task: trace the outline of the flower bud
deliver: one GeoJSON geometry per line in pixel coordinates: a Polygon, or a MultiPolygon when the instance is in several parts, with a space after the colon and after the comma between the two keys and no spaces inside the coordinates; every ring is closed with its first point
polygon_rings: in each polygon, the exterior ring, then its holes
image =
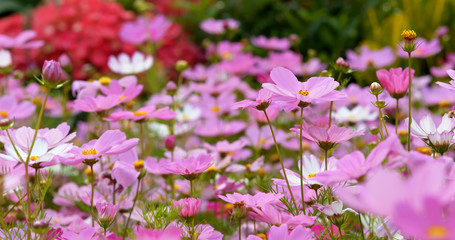
{"type": "Polygon", "coordinates": [[[176,84],[172,81],[169,81],[166,86],[165,89],[168,94],[172,96],[176,94],[177,88],[176,84]]]}
{"type": "Polygon", "coordinates": [[[168,149],[169,151],[173,151],[176,145],[176,137],[173,135],[169,135],[171,136],[167,136],[164,140],[164,144],[167,150],[168,149]]]}
{"type": "Polygon", "coordinates": [[[404,44],[402,47],[402,49],[410,54],[412,52],[416,49],[416,45],[415,40],[417,36],[415,32],[412,30],[403,30],[402,34],[401,35],[404,39],[404,44]]]}
{"type": "Polygon", "coordinates": [[[185,198],[180,200],[173,203],[173,207],[176,209],[180,209],[178,215],[183,218],[191,218],[195,216],[198,212],[200,208],[201,203],[201,199],[189,198],[185,198]]]}
{"type": "Polygon", "coordinates": [[[100,202],[96,203],[96,209],[98,213],[98,222],[101,227],[106,229],[107,228],[112,224],[115,217],[117,213],[119,207],[116,203],[115,205],[111,203],[107,202],[100,202]]]}
{"type": "Polygon", "coordinates": [[[339,67],[346,69],[349,69],[350,66],[348,62],[346,61],[341,57],[339,57],[336,61],[336,65],[339,67]]]}
{"type": "Polygon", "coordinates": [[[450,118],[454,118],[455,116],[455,111],[451,110],[453,111],[449,111],[448,113],[448,117],[450,118]]]}
{"type": "Polygon", "coordinates": [[[49,222],[48,222],[44,219],[40,219],[42,220],[36,220],[32,225],[32,231],[36,233],[41,234],[48,232],[49,228],[49,222]]]}
{"type": "Polygon", "coordinates": [[[381,85],[377,82],[373,82],[370,86],[370,92],[374,95],[376,96],[382,93],[383,90],[381,85]]]}
{"type": "Polygon", "coordinates": [[[5,130],[9,129],[13,127],[15,123],[15,122],[14,118],[13,120],[7,119],[1,119],[0,122],[0,130],[5,130]]]}
{"type": "Polygon", "coordinates": [[[43,77],[45,81],[48,81],[54,83],[60,83],[66,80],[67,78],[66,74],[61,67],[61,65],[59,62],[52,60],[48,61],[46,60],[43,65],[42,72],[43,77]]]}
{"type": "Polygon", "coordinates": [[[186,70],[188,67],[188,62],[184,60],[178,60],[175,65],[175,69],[180,72],[186,70]]]}

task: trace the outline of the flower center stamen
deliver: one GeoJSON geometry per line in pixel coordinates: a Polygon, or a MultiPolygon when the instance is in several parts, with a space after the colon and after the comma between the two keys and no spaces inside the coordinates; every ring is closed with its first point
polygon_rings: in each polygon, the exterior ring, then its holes
{"type": "Polygon", "coordinates": [[[93,148],[91,149],[86,149],[81,151],[82,155],[95,155],[97,154],[97,150],[93,148]]]}
{"type": "Polygon", "coordinates": [[[142,116],[147,114],[147,112],[143,111],[137,111],[133,112],[133,115],[136,116],[142,116]]]}
{"type": "Polygon", "coordinates": [[[6,111],[0,111],[0,116],[4,118],[7,118],[8,116],[8,112],[6,111]]]}
{"type": "Polygon", "coordinates": [[[308,90],[304,90],[300,89],[298,92],[298,94],[305,96],[308,96],[309,95],[309,91],[308,90]]]}
{"type": "Polygon", "coordinates": [[[428,237],[429,237],[432,239],[440,239],[448,237],[448,231],[446,227],[438,225],[434,226],[432,226],[428,228],[426,232],[428,237]]]}
{"type": "Polygon", "coordinates": [[[307,177],[307,179],[309,179],[317,176],[317,174],[315,173],[311,173],[313,174],[308,174],[307,177]]]}
{"type": "Polygon", "coordinates": [[[31,161],[35,161],[40,157],[38,156],[31,156],[30,159],[31,161]]]}

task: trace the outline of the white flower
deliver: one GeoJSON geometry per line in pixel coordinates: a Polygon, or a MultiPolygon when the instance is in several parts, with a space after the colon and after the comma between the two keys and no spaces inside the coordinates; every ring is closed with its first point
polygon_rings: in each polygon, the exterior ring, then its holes
{"type": "MultiPolygon", "coordinates": [[[[317,176],[317,174],[318,174],[325,171],[325,165],[320,161],[314,155],[310,155],[308,156],[304,155],[303,158],[303,170],[304,184],[313,185],[317,184],[318,185],[323,185],[323,184],[317,181],[312,180],[312,178],[317,176]]],[[[328,170],[331,170],[335,168],[334,161],[330,161],[330,158],[328,161],[328,170]]]]}
{"type": "Polygon", "coordinates": [[[201,114],[201,109],[199,108],[193,107],[193,106],[189,104],[185,104],[182,110],[178,110],[176,111],[177,115],[177,117],[176,117],[179,122],[184,121],[193,121],[199,119],[199,118],[201,114]]]}
{"type": "Polygon", "coordinates": [[[378,112],[374,111],[375,112],[370,112],[370,107],[366,106],[361,106],[359,105],[354,108],[350,110],[346,107],[341,108],[337,111],[333,113],[333,117],[339,122],[343,123],[344,122],[351,122],[353,123],[367,121],[371,121],[376,119],[378,115],[378,112]]]}
{"type": "Polygon", "coordinates": [[[0,66],[1,68],[10,66],[12,62],[12,59],[11,54],[8,50],[2,49],[0,51],[0,66]]]}
{"type": "Polygon", "coordinates": [[[143,72],[151,68],[153,64],[153,59],[151,55],[147,55],[147,56],[140,52],[135,52],[131,58],[125,53],[119,54],[117,58],[111,55],[108,61],[108,65],[111,70],[116,73],[123,74],[135,74],[143,72]]]}
{"type": "Polygon", "coordinates": [[[331,203],[331,205],[326,206],[322,207],[321,211],[327,216],[342,215],[344,212],[349,211],[355,214],[359,214],[356,211],[350,208],[347,208],[343,209],[343,204],[342,202],[338,200],[331,203]]]}

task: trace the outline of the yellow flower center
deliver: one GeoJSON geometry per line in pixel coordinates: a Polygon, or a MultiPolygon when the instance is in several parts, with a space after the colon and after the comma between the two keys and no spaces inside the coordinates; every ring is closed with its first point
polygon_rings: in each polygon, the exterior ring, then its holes
{"type": "Polygon", "coordinates": [[[182,117],[183,120],[186,121],[190,120],[190,118],[187,114],[183,114],[182,117]]]}
{"type": "Polygon", "coordinates": [[[398,135],[401,136],[407,136],[407,131],[405,130],[400,130],[399,132],[398,130],[398,135]]]}
{"type": "Polygon", "coordinates": [[[417,147],[416,151],[417,150],[419,152],[427,155],[431,155],[432,153],[432,152],[431,148],[427,147],[417,147]]]}
{"type": "Polygon", "coordinates": [[[119,101],[122,101],[125,97],[125,95],[122,95],[119,99],[119,101]]]}
{"type": "Polygon", "coordinates": [[[136,116],[142,116],[147,114],[147,112],[143,111],[137,111],[133,112],[133,115],[136,116]]]}
{"type": "Polygon", "coordinates": [[[267,139],[259,139],[259,145],[265,145],[267,143],[267,139]]]}
{"type": "Polygon", "coordinates": [[[212,172],[216,171],[216,169],[215,165],[213,165],[209,167],[206,171],[207,172],[212,172]]]}
{"type": "Polygon", "coordinates": [[[449,101],[447,100],[443,100],[439,102],[439,107],[450,107],[451,106],[449,101]]]}
{"type": "Polygon", "coordinates": [[[305,96],[308,96],[309,95],[309,91],[307,90],[301,90],[301,88],[298,92],[298,94],[305,96]]]}
{"type": "Polygon", "coordinates": [[[214,189],[218,189],[222,186],[220,185],[216,185],[215,184],[214,189]]]}
{"type": "Polygon", "coordinates": [[[212,107],[211,110],[212,112],[216,113],[220,111],[220,107],[216,105],[212,107]]]}
{"type": "Polygon", "coordinates": [[[355,101],[357,98],[355,96],[351,96],[347,99],[349,99],[349,101],[355,101]]]}
{"type": "Polygon", "coordinates": [[[265,172],[265,170],[261,167],[260,167],[257,172],[259,175],[263,176],[265,172]]]}
{"type": "Polygon", "coordinates": [[[88,176],[93,174],[92,170],[90,168],[86,168],[84,171],[84,173],[88,176]]]}
{"type": "Polygon", "coordinates": [[[37,97],[36,97],[34,98],[33,98],[32,102],[34,102],[32,103],[36,105],[41,104],[41,98],[37,97]]]}
{"type": "Polygon", "coordinates": [[[178,184],[174,184],[174,189],[176,190],[180,190],[181,189],[181,185],[178,184]]]}
{"type": "Polygon", "coordinates": [[[136,170],[139,170],[143,168],[144,166],[144,161],[142,160],[138,160],[134,162],[134,166],[136,170]]]}
{"type": "Polygon", "coordinates": [[[347,117],[348,120],[355,120],[356,118],[357,117],[353,114],[349,115],[347,117]]]}
{"type": "Polygon", "coordinates": [[[93,155],[97,154],[97,150],[93,148],[91,149],[86,149],[81,151],[82,155],[93,155]]]}
{"type": "Polygon", "coordinates": [[[256,236],[264,240],[266,240],[267,239],[265,234],[261,233],[257,234],[256,236]]]}
{"type": "Polygon", "coordinates": [[[413,40],[415,39],[417,35],[416,35],[415,31],[411,30],[403,30],[402,34],[400,35],[406,40],[413,40]]]}
{"type": "Polygon", "coordinates": [[[221,58],[227,60],[231,60],[233,56],[234,55],[230,52],[228,51],[224,51],[226,52],[221,53],[221,58]]]}
{"type": "Polygon", "coordinates": [[[426,232],[428,237],[432,239],[440,239],[448,237],[449,233],[448,229],[446,227],[438,225],[436,225],[428,228],[426,232]]]}
{"type": "Polygon", "coordinates": [[[31,156],[30,159],[31,161],[35,161],[40,157],[38,156],[31,156]]]}
{"type": "Polygon", "coordinates": [[[251,165],[252,164],[246,164],[246,171],[250,171],[251,165]]]}
{"type": "Polygon", "coordinates": [[[311,173],[313,174],[308,174],[307,177],[307,179],[309,179],[317,176],[317,174],[315,173],[311,173]]]}
{"type": "Polygon", "coordinates": [[[98,81],[99,81],[100,84],[106,85],[110,83],[111,82],[111,78],[110,78],[106,76],[101,76],[103,77],[100,77],[98,81]]]}
{"type": "Polygon", "coordinates": [[[224,206],[226,210],[229,210],[233,208],[234,206],[234,204],[228,203],[226,204],[224,205],[226,206],[224,206]]]}
{"type": "Polygon", "coordinates": [[[0,116],[4,118],[7,118],[8,116],[8,112],[6,111],[0,111],[0,116]]]}

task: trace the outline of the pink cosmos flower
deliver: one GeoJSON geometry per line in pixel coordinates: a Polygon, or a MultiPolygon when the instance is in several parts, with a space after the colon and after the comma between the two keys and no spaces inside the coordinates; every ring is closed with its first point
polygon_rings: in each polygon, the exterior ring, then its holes
{"type": "MultiPolygon", "coordinates": [[[[391,68],[390,71],[384,70],[386,69],[381,69],[376,72],[377,77],[382,86],[390,93],[392,97],[397,98],[402,98],[406,93],[408,89],[409,85],[409,68],[402,70],[402,68],[391,68]]],[[[411,81],[413,80],[415,71],[411,68],[411,81]]]]}
{"type": "MultiPolygon", "coordinates": [[[[295,74],[300,76],[303,72],[302,65],[302,55],[291,51],[285,51],[281,52],[269,52],[268,58],[264,59],[260,59],[257,64],[259,69],[260,74],[265,72],[268,73],[274,68],[277,67],[283,67],[289,70],[295,74]]],[[[262,82],[272,82],[267,79],[262,82]]]]}
{"type": "Polygon", "coordinates": [[[260,89],[257,94],[256,100],[254,101],[246,99],[235,103],[232,106],[233,109],[243,108],[241,109],[250,108],[255,108],[261,110],[267,108],[270,104],[274,95],[272,92],[266,89],[260,89]]]}
{"type": "MultiPolygon", "coordinates": [[[[273,240],[312,240],[314,239],[313,235],[314,235],[313,231],[311,231],[311,229],[303,227],[304,226],[298,226],[294,229],[290,231],[289,232],[288,227],[287,223],[282,225],[278,227],[276,226],[272,226],[268,234],[268,238],[266,239],[273,240]]],[[[248,236],[247,240],[261,240],[263,239],[259,237],[254,235],[249,235],[251,236],[248,236]]]]}
{"type": "MultiPolygon", "coordinates": [[[[418,38],[414,40],[417,44],[416,50],[411,53],[411,57],[414,58],[425,58],[434,55],[438,53],[442,50],[442,47],[439,42],[439,39],[436,38],[429,41],[426,40],[422,38],[418,38]]],[[[403,46],[403,41],[397,49],[397,55],[402,58],[408,58],[408,53],[403,50],[400,46],[403,46]]]]}
{"type": "Polygon", "coordinates": [[[174,209],[178,209],[180,210],[178,214],[181,217],[186,218],[190,218],[195,216],[198,212],[200,208],[201,203],[201,199],[197,198],[185,198],[175,202],[173,203],[173,207],[174,209]]]}
{"type": "Polygon", "coordinates": [[[308,226],[313,224],[316,218],[317,217],[312,217],[302,214],[294,216],[287,212],[281,212],[275,207],[270,204],[264,204],[261,209],[256,208],[250,216],[256,220],[256,221],[268,223],[268,224],[278,226],[285,224],[287,224],[290,228],[294,228],[298,226],[308,226]]]}
{"type": "Polygon", "coordinates": [[[45,60],[45,61],[42,67],[42,75],[45,81],[48,81],[54,84],[63,82],[64,81],[68,79],[66,72],[61,68],[61,66],[60,62],[52,60],[45,60]]]}
{"type": "Polygon", "coordinates": [[[11,48],[28,49],[35,49],[41,47],[44,43],[45,42],[41,40],[29,41],[34,38],[35,38],[36,34],[36,32],[32,30],[27,30],[22,32],[15,37],[14,38],[4,35],[0,35],[0,50],[1,48],[5,48],[9,49],[11,48]]]}
{"type": "Polygon", "coordinates": [[[214,35],[222,34],[227,30],[233,30],[238,29],[239,25],[239,24],[236,20],[228,18],[229,19],[220,20],[216,20],[212,18],[210,18],[201,22],[200,27],[202,30],[210,34],[216,34],[214,35]]]}
{"type": "Polygon", "coordinates": [[[455,70],[447,70],[447,73],[450,77],[452,79],[449,83],[449,84],[442,82],[439,81],[435,83],[442,87],[450,90],[454,90],[455,92],[455,70]]]}
{"type": "Polygon", "coordinates": [[[169,227],[164,230],[158,230],[146,229],[141,227],[139,230],[135,231],[135,236],[139,236],[144,240],[181,240],[182,238],[182,230],[178,228],[174,227],[169,227]]]}
{"type": "Polygon", "coordinates": [[[139,45],[149,40],[153,42],[157,42],[161,40],[165,35],[167,31],[171,26],[171,22],[167,20],[165,16],[161,15],[158,15],[151,19],[143,17],[139,17],[134,21],[124,23],[122,27],[119,32],[120,39],[125,42],[139,45]]]}
{"type": "Polygon", "coordinates": [[[183,158],[177,159],[173,162],[169,162],[166,166],[163,166],[163,169],[167,170],[171,173],[181,175],[187,179],[191,180],[195,179],[198,175],[208,169],[212,165],[213,157],[207,154],[200,154],[196,156],[191,156],[188,158],[183,158]]]}
{"type": "Polygon", "coordinates": [[[14,97],[7,95],[3,95],[5,96],[0,97],[0,119],[25,119],[31,116],[35,111],[36,106],[30,102],[26,101],[21,102],[19,103],[14,97]]]}
{"type": "Polygon", "coordinates": [[[410,237],[418,239],[432,240],[455,239],[455,231],[452,226],[455,224],[455,212],[454,210],[455,204],[451,203],[448,208],[436,197],[430,197],[425,199],[422,208],[415,208],[411,205],[405,203],[401,203],[396,206],[396,212],[393,216],[393,222],[404,235],[410,237]]]}
{"type": "MultiPolygon", "coordinates": [[[[348,140],[356,136],[363,135],[365,130],[362,129],[355,131],[345,127],[340,127],[333,125],[328,129],[324,127],[320,127],[308,125],[303,121],[302,132],[302,137],[316,143],[323,149],[327,150],[332,148],[335,144],[343,142],[348,140]]],[[[291,131],[298,133],[300,133],[300,128],[291,128],[291,131]]]]}
{"type": "Polygon", "coordinates": [[[336,101],[345,98],[345,94],[334,90],[340,84],[332,78],[326,77],[312,77],[306,82],[299,82],[294,74],[286,68],[278,67],[271,70],[270,76],[275,84],[265,83],[261,86],[278,95],[272,99],[283,107],[286,112],[289,112],[299,107],[299,103],[307,106],[317,101],[336,101]]]}
{"type": "Polygon", "coordinates": [[[199,124],[195,131],[194,131],[197,135],[207,137],[224,136],[228,136],[236,134],[242,131],[246,128],[246,123],[243,121],[238,121],[226,122],[222,120],[218,119],[209,119],[209,120],[203,123],[204,124],[199,124]]]}
{"type": "MultiPolygon", "coordinates": [[[[107,87],[102,84],[100,87],[101,92],[106,96],[115,95],[119,96],[119,101],[122,103],[128,102],[138,96],[141,92],[143,88],[143,85],[139,84],[137,84],[137,79],[134,75],[133,77],[125,77],[117,81],[110,81],[107,87]]],[[[78,97],[79,99],[79,94],[78,97]]]]}
{"type": "Polygon", "coordinates": [[[257,37],[253,37],[251,40],[253,44],[259,47],[270,50],[281,50],[281,51],[289,49],[290,45],[290,43],[289,39],[285,38],[280,38],[274,37],[268,38],[262,35],[257,37]]]}
{"type": "Polygon", "coordinates": [[[349,63],[352,69],[360,71],[364,71],[370,67],[380,68],[385,67],[392,64],[395,60],[395,55],[391,47],[386,47],[379,50],[370,50],[367,45],[360,48],[360,53],[358,54],[351,50],[347,50],[346,55],[349,63]]]}
{"type": "Polygon", "coordinates": [[[121,104],[121,100],[120,96],[115,95],[111,95],[107,96],[100,95],[96,97],[89,96],[79,99],[75,99],[73,107],[76,109],[80,111],[89,112],[95,112],[104,111],[112,108],[120,104],[121,104]]]}
{"type": "Polygon", "coordinates": [[[117,182],[119,184],[126,188],[132,185],[137,182],[140,172],[134,167],[146,164],[138,159],[137,151],[135,149],[131,149],[123,153],[117,155],[112,159],[117,159],[114,164],[111,174],[112,179],[115,179],[117,182]]]}
{"type": "Polygon", "coordinates": [[[104,118],[104,120],[116,122],[118,121],[125,120],[140,121],[146,119],[157,119],[168,120],[176,117],[177,114],[175,112],[169,111],[169,107],[159,108],[161,109],[156,109],[156,106],[151,105],[153,106],[146,106],[138,109],[138,110],[133,112],[129,111],[118,111],[113,113],[108,117],[104,118]]]}
{"type": "Polygon", "coordinates": [[[448,76],[448,71],[454,68],[455,66],[455,53],[447,53],[444,61],[441,66],[434,66],[430,68],[430,72],[433,76],[441,78],[444,78],[448,76]]]}
{"type": "Polygon", "coordinates": [[[73,165],[87,159],[87,160],[98,159],[102,156],[107,155],[114,155],[122,153],[127,151],[133,148],[138,144],[139,140],[138,138],[126,139],[126,134],[118,130],[108,130],[101,135],[99,139],[95,139],[85,144],[80,147],[76,147],[71,151],[75,156],[71,159],[65,160],[64,164],[73,165]]]}

